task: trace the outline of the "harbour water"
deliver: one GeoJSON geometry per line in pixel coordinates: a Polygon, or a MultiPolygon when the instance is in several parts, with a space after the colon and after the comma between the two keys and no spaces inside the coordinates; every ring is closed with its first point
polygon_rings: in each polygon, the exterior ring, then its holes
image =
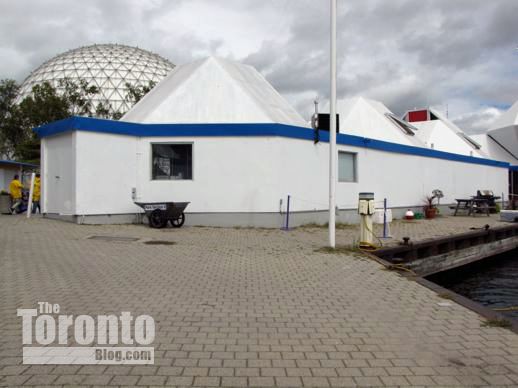
{"type": "Polygon", "coordinates": [[[508,317],[518,320],[518,249],[504,254],[492,257],[470,265],[433,275],[427,278],[431,281],[492,309],[509,309],[506,311],[498,311],[508,317]]]}

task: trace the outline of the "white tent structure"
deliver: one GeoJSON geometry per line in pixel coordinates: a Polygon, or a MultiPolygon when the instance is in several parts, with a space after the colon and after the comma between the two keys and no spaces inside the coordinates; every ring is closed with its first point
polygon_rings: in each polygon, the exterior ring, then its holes
{"type": "Polygon", "coordinates": [[[423,143],[425,147],[447,152],[463,155],[478,157],[487,157],[484,153],[480,151],[481,146],[457,126],[433,108],[417,110],[405,112],[404,119],[417,128],[416,135],[423,143]]]}
{"type": "Polygon", "coordinates": [[[516,158],[518,159],[518,101],[516,101],[494,124],[486,134],[490,137],[502,147],[516,158]]]}
{"type": "MultiPolygon", "coordinates": [[[[45,125],[37,129],[42,145],[42,211],[48,215],[81,223],[119,223],[142,221],[142,209],[134,203],[188,202],[186,222],[193,225],[280,227],[287,222],[288,200],[291,226],[311,222],[326,222],[328,213],[328,188],[329,134],[322,130],[318,135],[253,67],[216,58],[210,58],[178,67],[119,121],[74,117],[45,125]]],[[[374,192],[378,203],[386,197],[395,217],[411,208],[422,211],[422,198],[439,187],[445,194],[441,204],[453,203],[455,198],[473,195],[481,187],[500,192],[507,190],[508,163],[444,152],[423,147],[414,128],[391,114],[383,104],[362,98],[339,104],[340,132],[337,136],[338,170],[336,188],[340,222],[357,222],[358,192],[374,192]]]]}
{"type": "Polygon", "coordinates": [[[121,119],[122,121],[144,123],[276,123],[300,126],[307,126],[306,122],[268,82],[258,71],[251,66],[214,57],[210,57],[195,62],[177,67],[121,119]]]}
{"type": "Polygon", "coordinates": [[[501,146],[492,138],[486,133],[482,133],[484,134],[471,135],[471,138],[479,144],[481,145],[481,151],[490,159],[508,162],[512,165],[518,165],[518,159],[514,157],[511,153],[501,146]]]}
{"type": "Polygon", "coordinates": [[[411,146],[424,147],[424,145],[419,138],[415,136],[416,129],[407,123],[397,117],[381,102],[369,99],[360,96],[352,98],[337,101],[337,113],[339,114],[340,126],[340,133],[362,137],[411,146]]]}

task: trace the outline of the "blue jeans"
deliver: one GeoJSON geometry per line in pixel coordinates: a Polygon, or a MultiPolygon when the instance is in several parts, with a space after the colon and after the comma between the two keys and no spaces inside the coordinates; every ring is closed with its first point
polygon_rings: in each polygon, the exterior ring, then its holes
{"type": "Polygon", "coordinates": [[[33,201],[32,204],[32,213],[35,214],[37,213],[37,209],[40,215],[41,213],[40,201],[39,200],[37,201],[33,201]]]}
{"type": "Polygon", "coordinates": [[[22,198],[11,198],[11,212],[16,213],[14,212],[18,212],[18,208],[22,203],[22,198]]]}

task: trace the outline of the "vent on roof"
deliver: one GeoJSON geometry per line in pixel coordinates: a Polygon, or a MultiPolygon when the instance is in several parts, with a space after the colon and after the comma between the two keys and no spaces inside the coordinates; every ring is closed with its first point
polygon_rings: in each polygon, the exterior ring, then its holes
{"type": "Polygon", "coordinates": [[[385,116],[389,118],[394,124],[404,132],[410,136],[414,136],[416,131],[418,131],[418,129],[412,125],[400,119],[391,113],[385,113],[385,116]]]}
{"type": "Polygon", "coordinates": [[[461,132],[458,132],[457,135],[467,142],[472,146],[477,149],[481,149],[482,147],[480,144],[465,134],[461,132]]]}
{"type": "MultiPolygon", "coordinates": [[[[315,129],[321,130],[330,131],[330,114],[328,113],[317,113],[315,124],[316,128],[315,129]]],[[[339,133],[340,125],[340,120],[339,114],[336,114],[336,132],[339,133]]]]}
{"type": "Polygon", "coordinates": [[[409,122],[416,122],[427,121],[428,119],[428,110],[419,110],[417,111],[412,111],[407,113],[406,120],[409,122]]]}

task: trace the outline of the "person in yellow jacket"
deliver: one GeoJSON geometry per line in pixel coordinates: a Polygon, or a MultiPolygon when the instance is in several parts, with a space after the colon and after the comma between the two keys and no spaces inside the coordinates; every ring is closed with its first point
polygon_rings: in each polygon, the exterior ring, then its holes
{"type": "Polygon", "coordinates": [[[34,215],[37,211],[41,214],[40,200],[41,194],[41,183],[40,174],[36,174],[34,184],[32,202],[32,212],[34,215]]]}
{"type": "Polygon", "coordinates": [[[9,190],[11,198],[11,208],[10,208],[12,215],[16,212],[18,207],[22,204],[22,192],[23,186],[19,179],[19,175],[15,175],[9,186],[9,190]]]}

